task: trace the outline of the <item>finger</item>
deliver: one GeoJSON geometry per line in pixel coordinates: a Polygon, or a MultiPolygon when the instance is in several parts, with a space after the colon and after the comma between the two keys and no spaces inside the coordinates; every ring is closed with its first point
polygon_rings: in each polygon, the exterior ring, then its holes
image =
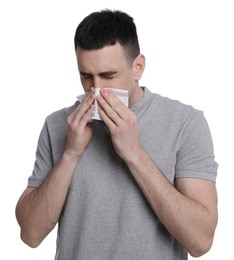
{"type": "Polygon", "coordinates": [[[92,103],[91,105],[82,118],[80,119],[79,124],[80,127],[83,128],[86,126],[89,121],[94,109],[94,105],[92,103]]]}
{"type": "Polygon", "coordinates": [[[122,120],[119,116],[118,114],[110,105],[100,94],[97,98],[97,99],[99,103],[99,112],[102,119],[108,124],[110,119],[114,124],[118,125],[120,124],[120,120],[122,120]]]}
{"type": "Polygon", "coordinates": [[[102,108],[102,107],[99,106],[99,112],[100,116],[112,133],[117,126],[115,122],[110,118],[102,108]]]}
{"type": "MultiPolygon", "coordinates": [[[[114,94],[114,92],[108,89],[103,89],[100,91],[101,95],[109,105],[112,109],[120,118],[125,119],[127,116],[127,114],[129,111],[128,107],[114,94]]],[[[111,113],[113,112],[109,111],[107,112],[111,113]]]]}
{"type": "Polygon", "coordinates": [[[69,117],[69,122],[73,122],[78,123],[85,114],[90,108],[93,103],[95,98],[94,93],[94,89],[92,88],[87,94],[82,101],[78,106],[71,114],[69,117]]]}

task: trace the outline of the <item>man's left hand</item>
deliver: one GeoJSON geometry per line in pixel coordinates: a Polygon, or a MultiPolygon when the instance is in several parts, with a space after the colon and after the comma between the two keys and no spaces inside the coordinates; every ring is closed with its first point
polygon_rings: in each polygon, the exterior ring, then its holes
{"type": "Polygon", "coordinates": [[[101,117],[106,124],[110,131],[114,147],[117,153],[123,160],[127,161],[132,159],[141,149],[139,137],[139,132],[137,120],[136,115],[120,100],[117,97],[111,90],[107,89],[101,89],[100,94],[97,98],[99,105],[99,112],[101,117]]]}

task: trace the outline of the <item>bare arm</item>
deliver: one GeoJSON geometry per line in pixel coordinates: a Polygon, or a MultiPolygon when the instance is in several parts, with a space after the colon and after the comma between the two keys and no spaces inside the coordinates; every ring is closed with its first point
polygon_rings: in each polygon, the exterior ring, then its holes
{"type": "Polygon", "coordinates": [[[199,179],[194,179],[184,178],[176,180],[176,188],[167,181],[167,180],[155,165],[144,152],[140,152],[136,157],[127,162],[129,168],[158,217],[168,230],[187,250],[192,256],[196,257],[200,256],[208,251],[212,244],[218,216],[217,211],[217,198],[215,185],[213,182],[199,179]]]}
{"type": "Polygon", "coordinates": [[[22,240],[30,246],[34,247],[38,246],[41,242],[55,226],[58,220],[64,204],[66,197],[77,162],[76,158],[67,156],[65,153],[57,163],[43,183],[39,188],[32,188],[28,187],[24,192],[18,202],[16,209],[16,216],[19,224],[21,228],[21,236],[22,240]]]}
{"type": "Polygon", "coordinates": [[[32,247],[38,246],[42,241],[55,226],[58,221],[66,199],[67,193],[79,159],[90,140],[92,135],[92,127],[87,123],[93,110],[93,106],[92,104],[94,100],[93,90],[92,88],[82,103],[68,118],[68,128],[67,145],[63,154],[46,178],[40,187],[36,188],[31,188],[29,187],[24,191],[19,200],[16,207],[16,216],[21,229],[21,239],[27,244],[32,247]]]}
{"type": "Polygon", "coordinates": [[[142,149],[140,144],[137,121],[135,115],[128,109],[110,92],[102,90],[101,95],[98,99],[101,106],[100,113],[103,119],[109,128],[112,136],[112,140],[116,151],[119,155],[127,164],[132,174],[141,188],[145,196],[160,220],[171,234],[183,245],[192,256],[200,256],[209,250],[212,243],[218,217],[217,210],[217,197],[215,184],[213,182],[199,179],[191,179],[185,178],[176,180],[175,187],[167,180],[154,163],[142,149]]]}

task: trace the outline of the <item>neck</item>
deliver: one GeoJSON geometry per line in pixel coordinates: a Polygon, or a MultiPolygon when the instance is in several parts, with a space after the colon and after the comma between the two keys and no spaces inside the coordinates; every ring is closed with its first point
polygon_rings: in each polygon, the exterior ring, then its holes
{"type": "Polygon", "coordinates": [[[138,86],[139,87],[136,87],[135,91],[132,92],[129,97],[129,107],[131,107],[144,97],[144,92],[143,88],[142,88],[138,86]]]}

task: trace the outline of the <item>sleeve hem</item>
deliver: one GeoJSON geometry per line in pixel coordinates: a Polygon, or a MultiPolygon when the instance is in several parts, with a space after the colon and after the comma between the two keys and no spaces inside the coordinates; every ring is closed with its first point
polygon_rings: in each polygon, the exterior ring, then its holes
{"type": "Polygon", "coordinates": [[[215,182],[216,182],[217,174],[215,173],[207,172],[191,171],[187,171],[179,170],[181,171],[177,171],[176,174],[175,178],[177,179],[178,178],[192,178],[208,180],[215,182]]]}
{"type": "Polygon", "coordinates": [[[28,182],[28,187],[35,187],[36,188],[40,186],[43,182],[43,180],[42,179],[38,179],[31,177],[29,177],[28,182]]]}

